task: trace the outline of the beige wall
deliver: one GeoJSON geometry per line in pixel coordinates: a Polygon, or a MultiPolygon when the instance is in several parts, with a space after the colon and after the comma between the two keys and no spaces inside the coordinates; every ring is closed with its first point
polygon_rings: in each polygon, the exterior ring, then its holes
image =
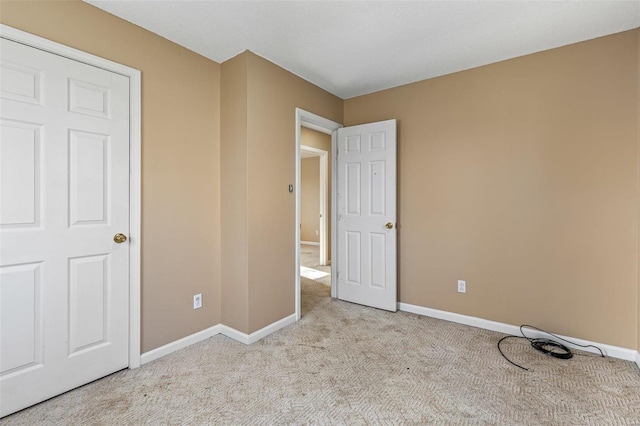
{"type": "Polygon", "coordinates": [[[320,206],[319,200],[320,194],[320,181],[319,177],[320,169],[320,157],[301,158],[300,176],[301,174],[300,191],[300,212],[301,228],[300,235],[301,241],[312,242],[319,242],[320,216],[319,218],[320,206]]]}
{"type": "MultiPolygon", "coordinates": [[[[315,148],[321,149],[329,153],[327,162],[328,174],[327,172],[328,180],[327,202],[328,204],[327,211],[330,218],[331,212],[331,195],[332,181],[331,172],[332,168],[331,143],[331,136],[309,128],[301,127],[300,140],[301,138],[301,145],[309,146],[315,148]]],[[[328,247],[327,246],[328,260],[331,260],[331,222],[329,219],[328,224],[328,239],[327,241],[328,247]]]]}
{"type": "Polygon", "coordinates": [[[294,313],[295,229],[295,194],[288,191],[289,184],[295,184],[295,108],[299,107],[337,121],[342,119],[342,100],[250,52],[245,52],[222,65],[222,142],[222,209],[223,225],[222,248],[223,252],[222,309],[222,322],[244,333],[251,333],[294,313]]]}
{"type": "Polygon", "coordinates": [[[295,184],[295,108],[298,107],[338,122],[342,121],[344,101],[258,56],[251,53],[248,59],[248,160],[249,300],[249,330],[252,332],[294,313],[295,227],[295,195],[288,192],[288,184],[295,184]]]}
{"type": "Polygon", "coordinates": [[[248,330],[248,270],[249,266],[248,251],[247,146],[247,54],[244,53],[222,64],[221,69],[221,156],[223,160],[221,166],[221,190],[222,242],[222,262],[221,315],[222,323],[235,329],[244,331],[248,330]]]}
{"type": "Polygon", "coordinates": [[[220,66],[215,63],[149,32],[79,1],[59,2],[3,2],[0,19],[2,23],[129,66],[142,71],[142,333],[141,351],[145,352],[219,323],[220,262],[219,101],[220,66]],[[204,307],[198,310],[192,310],[192,296],[202,292],[204,307]]]}
{"type": "MultiPolygon", "coordinates": [[[[637,190],[638,212],[639,217],[637,230],[638,234],[638,250],[640,250],[640,29],[636,30],[637,36],[637,49],[636,53],[637,59],[637,94],[636,103],[637,125],[636,133],[638,150],[637,148],[637,190]]],[[[637,290],[637,295],[638,299],[637,304],[637,344],[636,348],[640,354],[640,256],[636,257],[638,275],[637,280],[638,285],[637,290]]]]}
{"type": "Polygon", "coordinates": [[[392,118],[399,121],[399,283],[402,302],[514,324],[528,323],[563,334],[629,348],[639,348],[638,314],[638,30],[634,30],[344,101],[346,126],[392,118]],[[467,279],[467,294],[456,293],[457,279],[467,279]]]}
{"type": "Polygon", "coordinates": [[[349,125],[391,118],[399,119],[399,268],[400,298],[403,302],[516,324],[527,322],[572,336],[640,349],[639,227],[640,123],[640,31],[627,32],[343,101],[248,51],[221,66],[153,34],[82,2],[2,2],[0,22],[138,69],[142,70],[142,178],[143,182],[142,301],[142,348],[145,352],[221,322],[245,332],[253,332],[294,312],[294,196],[286,188],[295,181],[295,106],[349,125]],[[205,307],[192,311],[192,294],[202,292],[205,307]],[[456,279],[468,280],[468,292],[462,296],[455,291],[456,279]],[[221,238],[221,215],[227,229],[221,238]]]}

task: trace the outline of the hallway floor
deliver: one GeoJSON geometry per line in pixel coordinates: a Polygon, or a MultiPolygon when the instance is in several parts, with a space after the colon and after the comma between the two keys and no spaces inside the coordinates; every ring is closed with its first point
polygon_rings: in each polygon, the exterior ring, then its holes
{"type": "Polygon", "coordinates": [[[300,249],[300,254],[301,276],[329,286],[331,286],[331,266],[323,266],[319,265],[319,247],[313,245],[301,244],[300,249]]]}

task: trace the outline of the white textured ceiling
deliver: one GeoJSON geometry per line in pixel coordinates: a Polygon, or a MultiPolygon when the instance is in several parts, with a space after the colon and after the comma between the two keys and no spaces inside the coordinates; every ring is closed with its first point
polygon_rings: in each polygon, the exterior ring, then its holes
{"type": "Polygon", "coordinates": [[[91,4],[153,32],[215,61],[221,63],[247,49],[344,99],[400,85],[635,28],[640,27],[640,1],[323,1],[154,1],[84,0],[91,4]]]}

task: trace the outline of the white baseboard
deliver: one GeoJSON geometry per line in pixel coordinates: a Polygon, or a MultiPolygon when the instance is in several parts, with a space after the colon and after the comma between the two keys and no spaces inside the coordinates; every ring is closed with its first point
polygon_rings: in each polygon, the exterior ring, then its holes
{"type": "Polygon", "coordinates": [[[228,326],[221,324],[221,334],[234,340],[240,343],[247,345],[249,344],[249,335],[228,326]]]}
{"type": "Polygon", "coordinates": [[[222,334],[239,342],[248,345],[254,343],[286,326],[296,322],[296,315],[292,314],[265,327],[251,334],[246,334],[222,324],[217,325],[185,337],[165,345],[142,354],[140,361],[141,365],[148,363],[176,351],[214,336],[218,334],[222,334]]]}
{"type": "MultiPolygon", "coordinates": [[[[519,326],[487,320],[480,318],[414,305],[399,302],[398,307],[399,310],[471,326],[513,335],[521,335],[519,326]]],[[[629,361],[634,361],[640,366],[640,356],[637,351],[630,349],[589,341],[577,338],[569,337],[558,335],[561,338],[570,340],[578,344],[585,345],[593,345],[598,347],[608,356],[629,361]]],[[[527,336],[535,338],[549,336],[543,333],[527,329],[527,336]]],[[[573,346],[578,349],[600,354],[595,348],[582,348],[573,346]]]]}
{"type": "Polygon", "coordinates": [[[150,362],[191,345],[221,333],[221,325],[217,325],[201,331],[185,337],[165,345],[142,354],[140,361],[141,365],[150,362]]]}
{"type": "Polygon", "coordinates": [[[225,325],[220,325],[221,329],[220,333],[243,344],[250,345],[288,325],[292,324],[296,322],[296,315],[292,314],[265,327],[250,334],[243,333],[225,325]]]}
{"type": "Polygon", "coordinates": [[[318,246],[321,244],[318,242],[302,241],[301,240],[301,244],[304,245],[318,246]]]}

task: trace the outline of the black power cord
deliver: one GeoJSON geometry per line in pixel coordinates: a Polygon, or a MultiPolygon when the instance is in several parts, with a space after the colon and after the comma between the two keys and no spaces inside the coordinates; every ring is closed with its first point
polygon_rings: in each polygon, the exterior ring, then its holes
{"type": "Polygon", "coordinates": [[[510,335],[502,338],[498,341],[497,346],[500,353],[508,362],[517,367],[526,371],[530,370],[510,360],[503,352],[500,345],[504,340],[511,338],[525,339],[528,340],[533,348],[547,355],[560,359],[569,359],[573,357],[573,354],[568,347],[554,340],[543,338],[532,338],[527,336],[524,332],[523,328],[533,329],[551,336],[557,339],[578,347],[587,348],[589,347],[597,349],[600,353],[601,358],[605,356],[602,350],[596,346],[592,345],[582,345],[560,337],[556,335],[536,327],[529,325],[521,325],[520,330],[521,336],[510,335]]]}

